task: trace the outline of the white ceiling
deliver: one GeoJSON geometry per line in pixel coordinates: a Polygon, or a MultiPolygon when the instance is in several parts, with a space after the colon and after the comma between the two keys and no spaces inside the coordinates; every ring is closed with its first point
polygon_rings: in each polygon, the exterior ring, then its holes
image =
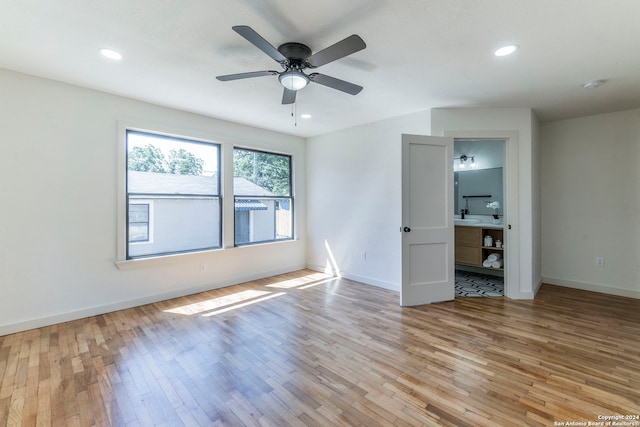
{"type": "Polygon", "coordinates": [[[640,0],[297,0],[106,0],[4,0],[0,14],[0,67],[87,87],[192,112],[306,137],[417,111],[439,107],[532,107],[541,121],[548,121],[640,107],[640,0]],[[275,76],[225,82],[216,81],[215,75],[264,70],[279,69],[278,64],[232,30],[232,25],[248,25],[276,47],[288,41],[305,43],[315,52],[355,33],[366,41],[367,49],[317,69],[322,73],[365,86],[356,97],[313,83],[298,93],[296,112],[312,114],[313,118],[293,120],[291,106],[281,106],[282,88],[275,76]],[[498,58],[491,53],[499,46],[512,43],[521,47],[513,56],[498,58]],[[100,47],[116,48],[125,58],[116,63],[97,55],[100,47]],[[583,81],[606,78],[607,83],[596,89],[582,89],[583,81]]]}

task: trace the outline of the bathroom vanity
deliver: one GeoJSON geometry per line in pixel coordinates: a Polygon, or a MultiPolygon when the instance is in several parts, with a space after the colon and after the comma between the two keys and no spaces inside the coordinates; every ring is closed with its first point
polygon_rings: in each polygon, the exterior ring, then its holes
{"type": "MultiPolygon", "coordinates": [[[[479,224],[459,225],[455,225],[455,263],[465,265],[476,267],[483,268],[483,262],[491,253],[500,253],[504,258],[504,251],[503,247],[496,247],[496,241],[504,242],[504,229],[502,225],[479,224]],[[491,236],[492,246],[485,246],[485,236],[491,236]]],[[[491,270],[504,270],[502,267],[500,268],[491,268],[491,270]]]]}

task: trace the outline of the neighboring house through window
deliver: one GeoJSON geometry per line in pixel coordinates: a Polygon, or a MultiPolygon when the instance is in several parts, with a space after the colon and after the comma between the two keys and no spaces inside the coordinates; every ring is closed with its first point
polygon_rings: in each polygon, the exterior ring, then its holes
{"type": "Polygon", "coordinates": [[[150,203],[130,203],[128,211],[129,219],[129,242],[150,242],[150,203]]]}
{"type": "Polygon", "coordinates": [[[293,205],[291,178],[292,180],[291,156],[246,149],[235,148],[234,152],[235,246],[257,243],[293,239],[292,209],[293,205]]]}
{"type": "Polygon", "coordinates": [[[220,146],[216,144],[135,131],[127,131],[127,258],[132,258],[167,254],[217,248],[221,247],[221,203],[219,177],[220,146]]]}

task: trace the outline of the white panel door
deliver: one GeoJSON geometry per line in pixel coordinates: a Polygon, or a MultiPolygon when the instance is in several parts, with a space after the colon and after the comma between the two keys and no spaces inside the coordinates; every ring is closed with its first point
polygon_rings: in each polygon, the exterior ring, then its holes
{"type": "Polygon", "coordinates": [[[453,138],[412,135],[402,135],[402,264],[402,280],[400,300],[402,306],[413,306],[454,299],[454,287],[455,275],[454,271],[453,156],[453,138]]]}

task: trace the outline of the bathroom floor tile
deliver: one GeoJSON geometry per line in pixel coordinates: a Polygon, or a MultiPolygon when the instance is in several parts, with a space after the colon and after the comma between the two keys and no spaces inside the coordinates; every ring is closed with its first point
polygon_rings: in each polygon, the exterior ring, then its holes
{"type": "Polygon", "coordinates": [[[500,277],[458,270],[455,270],[455,297],[495,297],[504,296],[504,279],[500,277]]]}

